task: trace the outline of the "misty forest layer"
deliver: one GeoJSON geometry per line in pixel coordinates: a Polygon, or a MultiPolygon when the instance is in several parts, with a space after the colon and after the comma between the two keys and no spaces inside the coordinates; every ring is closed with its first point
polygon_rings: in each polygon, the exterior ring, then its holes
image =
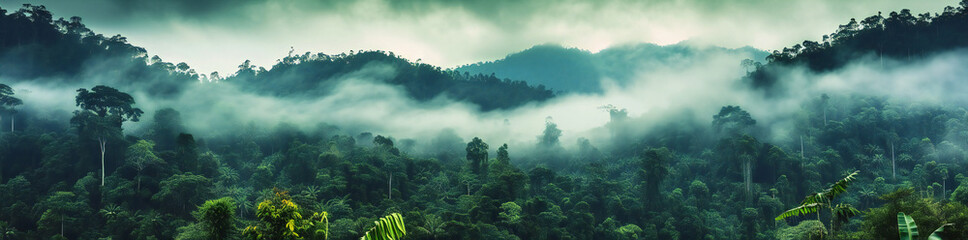
{"type": "MultiPolygon", "coordinates": [[[[768,54],[752,48],[732,49],[645,45],[616,47],[597,53],[544,45],[496,61],[473,64],[450,70],[409,60],[386,51],[359,51],[346,54],[290,53],[268,69],[243,62],[234,74],[199,74],[185,63],[171,64],[118,36],[106,37],[89,30],[78,17],[56,19],[44,6],[26,5],[17,11],[0,11],[0,239],[353,239],[406,234],[402,239],[900,239],[916,224],[922,240],[936,232],[944,239],[968,239],[968,111],[959,72],[968,62],[968,0],[937,14],[913,14],[907,10],[850,21],[819,42],[809,41],[768,54]],[[584,132],[565,132],[560,116],[549,117],[524,133],[528,139],[491,137],[518,130],[515,115],[614,93],[596,79],[610,79],[623,88],[663,82],[636,82],[637,76],[666,69],[688,75],[680,65],[705,64],[707,58],[720,59],[742,72],[719,93],[742,92],[741,101],[676,109],[669,116],[633,115],[625,107],[596,102],[608,122],[584,132]],[[418,128],[441,112],[468,112],[454,119],[495,119],[499,124],[480,124],[460,129],[440,127],[428,133],[387,128],[418,128]],[[386,103],[351,91],[375,91],[386,103]],[[872,74],[882,82],[848,82],[872,74]],[[919,87],[942,86],[922,91],[902,84],[914,80],[919,87]],[[375,126],[353,121],[377,118],[375,126]],[[495,132],[475,136],[466,132],[495,132]]],[[[664,79],[686,85],[686,80],[664,79]]]]}

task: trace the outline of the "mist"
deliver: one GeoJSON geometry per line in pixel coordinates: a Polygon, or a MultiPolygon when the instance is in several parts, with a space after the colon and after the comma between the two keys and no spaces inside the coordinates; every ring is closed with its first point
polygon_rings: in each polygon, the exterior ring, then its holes
{"type": "MultiPolygon", "coordinates": [[[[123,34],[134,43],[175,62],[186,62],[203,72],[232,71],[241,60],[248,59],[259,65],[269,65],[291,47],[300,52],[345,52],[362,49],[376,49],[392,51],[410,58],[447,68],[502,57],[507,53],[543,43],[555,43],[589,50],[595,52],[616,45],[643,42],[665,45],[690,40],[705,44],[735,48],[749,45],[761,49],[776,49],[806,39],[816,39],[851,18],[906,8],[916,13],[938,10],[956,1],[906,1],[902,0],[832,1],[680,1],[662,0],[640,1],[617,0],[601,1],[448,1],[432,0],[398,1],[373,0],[363,1],[271,1],[257,0],[235,1],[133,1],[99,0],[89,1],[37,0],[26,3],[44,4],[59,14],[84,17],[95,31],[108,35],[123,34]]],[[[7,8],[14,8],[16,3],[1,4],[7,8]]]]}
{"type": "Polygon", "coordinates": [[[937,105],[968,100],[962,93],[968,90],[957,81],[968,72],[962,66],[968,64],[968,51],[958,50],[935,55],[919,61],[867,58],[836,71],[819,73],[796,67],[785,69],[779,85],[770,90],[781,94],[767,94],[765,89],[753,89],[744,79],[746,72],[734,55],[724,54],[695,60],[684,66],[650,66],[650,71],[631,73],[633,81],[622,85],[601,78],[603,94],[565,93],[544,102],[533,102],[517,108],[505,110],[481,111],[476,105],[451,99],[443,95],[429,101],[418,101],[410,97],[399,87],[383,81],[395,75],[397,70],[386,64],[371,64],[361,70],[332,79],[334,88],[329,95],[304,98],[276,97],[243,91],[233,82],[205,82],[187,83],[182,93],[161,97],[151,92],[152,82],[121,82],[109,74],[86,72],[84,82],[52,81],[48,78],[11,84],[25,103],[23,108],[38,117],[61,122],[66,126],[68,117],[76,108],[73,103],[77,88],[89,88],[97,85],[120,86],[119,90],[130,93],[145,112],[141,122],[128,122],[123,125],[128,134],[141,135],[151,125],[153,112],[169,107],[179,111],[188,132],[202,138],[233,135],[248,124],[267,130],[283,123],[293,124],[307,133],[322,124],[336,126],[341,134],[355,136],[363,131],[400,139],[418,139],[417,143],[424,145],[443,131],[452,131],[465,141],[477,136],[496,147],[504,142],[525,152],[536,145],[547,121],[555,123],[562,132],[560,142],[565,149],[576,150],[578,138],[589,139],[593,145],[606,148],[613,145],[613,138],[606,127],[610,120],[609,113],[601,107],[609,104],[626,110],[631,120],[620,130],[636,137],[646,136],[655,128],[674,122],[707,128],[720,108],[727,105],[740,106],[751,114],[766,139],[780,143],[793,141],[797,136],[790,135],[796,124],[796,115],[804,105],[826,93],[837,99],[858,96],[882,97],[904,103],[937,105]]]}

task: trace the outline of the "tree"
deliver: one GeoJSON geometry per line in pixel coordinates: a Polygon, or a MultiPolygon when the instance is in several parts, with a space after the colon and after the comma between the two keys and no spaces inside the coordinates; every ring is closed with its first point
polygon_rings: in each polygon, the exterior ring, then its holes
{"type": "Polygon", "coordinates": [[[738,106],[730,106],[732,105],[722,107],[719,113],[713,116],[713,125],[716,131],[720,133],[731,134],[729,135],[746,133],[750,127],[756,124],[756,121],[752,118],[750,114],[738,106]]]}
{"type": "Polygon", "coordinates": [[[472,171],[476,174],[481,174],[487,166],[488,156],[488,145],[479,138],[475,137],[471,141],[467,143],[466,149],[466,156],[467,160],[471,161],[472,171]]]}
{"type": "Polygon", "coordinates": [[[172,212],[179,213],[183,213],[187,215],[186,207],[196,204],[202,203],[210,194],[212,185],[211,180],[202,176],[189,173],[183,174],[176,174],[160,182],[160,190],[156,194],[152,196],[152,199],[171,208],[172,212]]]}
{"type": "Polygon", "coordinates": [[[235,224],[235,218],[236,204],[234,200],[228,197],[207,201],[196,210],[193,214],[200,223],[205,231],[207,239],[217,240],[220,239],[230,239],[237,231],[235,224]]]}
{"type": "Polygon", "coordinates": [[[165,162],[161,158],[157,157],[153,151],[154,145],[153,143],[145,140],[139,140],[138,142],[128,147],[126,154],[127,161],[137,172],[137,190],[140,191],[142,177],[142,173],[145,169],[158,164],[162,164],[165,162]]]}
{"type": "Polygon", "coordinates": [[[260,225],[246,227],[243,233],[243,237],[247,239],[299,239],[300,237],[296,230],[295,226],[296,222],[302,219],[298,205],[292,202],[287,192],[283,191],[276,191],[273,197],[262,202],[258,205],[257,216],[260,225]]]}
{"type": "Polygon", "coordinates": [[[61,236],[69,236],[76,239],[76,233],[83,229],[86,222],[85,218],[91,215],[90,209],[84,201],[80,199],[72,192],[67,192],[59,191],[53,193],[45,200],[34,206],[42,214],[37,222],[38,230],[46,234],[57,234],[61,236]]]}
{"type": "Polygon", "coordinates": [[[559,139],[562,135],[562,131],[558,128],[556,123],[553,122],[551,117],[546,117],[546,126],[542,134],[538,138],[539,146],[546,147],[553,147],[559,145],[559,139]]]}
{"type": "MultiPolygon", "coordinates": [[[[18,98],[12,96],[14,92],[11,87],[5,84],[0,83],[0,114],[2,114],[2,112],[8,112],[12,115],[17,112],[12,108],[22,104],[22,100],[18,98]]],[[[13,131],[13,117],[11,116],[11,131],[13,131]]],[[[0,120],[2,119],[2,115],[0,115],[0,120]]]]}
{"type": "Polygon", "coordinates": [[[155,112],[153,116],[153,123],[149,132],[146,138],[152,139],[155,144],[156,142],[158,150],[171,150],[175,145],[176,140],[179,134],[185,132],[185,127],[183,126],[181,117],[179,112],[171,108],[165,108],[155,112]]]}
{"type": "Polygon", "coordinates": [[[646,184],[644,195],[650,208],[658,207],[659,188],[661,183],[669,173],[669,165],[672,160],[672,154],[668,149],[664,148],[652,148],[644,151],[642,159],[642,172],[645,178],[646,184]]]}
{"type": "Polygon", "coordinates": [[[121,92],[116,89],[102,85],[94,86],[91,91],[83,88],[77,90],[78,94],[75,99],[77,105],[82,109],[75,112],[75,116],[71,122],[79,126],[81,133],[97,140],[99,144],[101,156],[101,169],[102,187],[104,184],[105,170],[104,157],[108,139],[120,136],[122,123],[128,119],[136,123],[144,112],[138,108],[132,107],[135,103],[133,98],[126,93],[121,92]]]}
{"type": "Polygon", "coordinates": [[[499,147],[497,154],[497,161],[502,164],[509,165],[510,163],[509,164],[510,159],[508,151],[508,146],[506,143],[499,147]]]}
{"type": "Polygon", "coordinates": [[[100,117],[105,117],[109,115],[116,115],[122,117],[118,120],[123,121],[130,120],[136,123],[144,112],[138,108],[132,107],[135,103],[134,99],[127,93],[121,92],[116,89],[102,85],[98,85],[91,89],[91,91],[83,88],[77,90],[78,94],[76,97],[76,104],[84,110],[94,112],[100,117]]]}
{"type": "Polygon", "coordinates": [[[256,214],[258,219],[257,225],[245,227],[242,234],[243,239],[269,239],[273,240],[294,239],[327,239],[329,235],[329,221],[327,212],[317,212],[308,218],[304,218],[299,211],[299,206],[293,202],[287,191],[282,191],[274,188],[275,193],[272,198],[267,199],[260,203],[256,214]]]}

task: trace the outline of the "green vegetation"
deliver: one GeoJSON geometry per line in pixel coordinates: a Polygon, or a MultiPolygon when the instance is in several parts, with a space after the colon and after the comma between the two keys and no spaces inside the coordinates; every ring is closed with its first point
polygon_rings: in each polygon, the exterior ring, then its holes
{"type": "MultiPolygon", "coordinates": [[[[75,102],[63,101],[64,108],[77,107],[73,115],[49,116],[26,110],[36,103],[11,97],[18,91],[0,83],[0,111],[20,107],[21,127],[0,135],[0,239],[510,239],[879,239],[918,238],[916,229],[932,230],[945,239],[966,239],[968,230],[968,108],[958,103],[926,103],[855,94],[835,93],[811,95],[768,118],[737,105],[717,106],[694,116],[638,119],[614,106],[603,107],[611,119],[594,138],[572,137],[548,117],[541,128],[529,129],[528,141],[502,142],[479,136],[458,136],[454,130],[442,130],[438,135],[406,138],[319,123],[313,126],[256,122],[219,134],[189,126],[206,118],[183,119],[178,105],[168,106],[163,102],[135,102],[129,83],[78,90],[75,102]],[[154,114],[135,127],[129,126],[143,115],[142,107],[154,114]]],[[[474,77],[411,62],[388,53],[375,51],[337,56],[292,55],[267,71],[245,65],[235,75],[215,80],[245,85],[244,90],[302,98],[327,89],[302,86],[309,80],[287,77],[312,70],[320,79],[355,71],[375,62],[397,66],[402,73],[383,80],[398,84],[413,98],[427,101],[445,95],[477,104],[483,109],[502,109],[551,98],[550,91],[492,77],[474,77]]],[[[0,55],[22,57],[31,66],[59,69],[50,73],[0,64],[0,76],[78,76],[82,70],[56,67],[106,56],[125,63],[149,60],[139,48],[125,44],[122,37],[106,38],[84,29],[79,19],[54,21],[43,7],[28,5],[13,14],[0,9],[0,55]],[[50,57],[55,48],[67,57],[50,57]]],[[[137,81],[163,78],[179,92],[184,75],[196,82],[200,77],[185,66],[169,66],[160,60],[116,72],[137,81]]],[[[810,64],[812,52],[846,51],[847,45],[866,46],[860,34],[840,34],[828,45],[789,57],[777,54],[748,77],[755,78],[785,64],[810,64]]],[[[915,30],[968,17],[965,4],[935,17],[924,17],[930,24],[903,25],[915,30]]],[[[885,34],[895,37],[893,22],[906,16],[902,13],[883,20],[885,34]]],[[[965,33],[942,27],[943,39],[957,39],[965,33]]],[[[497,125],[472,126],[482,132],[503,132],[497,125]]],[[[943,46],[968,46],[968,41],[943,46]]]]}
{"type": "Polygon", "coordinates": [[[393,213],[375,222],[375,226],[365,233],[361,240],[397,240],[402,239],[406,234],[405,224],[401,215],[397,213],[393,213]]]}
{"type": "MultiPolygon", "coordinates": [[[[899,212],[897,216],[898,225],[899,231],[899,235],[901,240],[909,240],[918,239],[919,233],[918,228],[915,222],[911,217],[906,215],[902,212],[899,212]]],[[[945,224],[940,227],[933,232],[931,234],[928,238],[930,240],[940,240],[944,234],[944,228],[952,226],[954,224],[945,224]]]]}

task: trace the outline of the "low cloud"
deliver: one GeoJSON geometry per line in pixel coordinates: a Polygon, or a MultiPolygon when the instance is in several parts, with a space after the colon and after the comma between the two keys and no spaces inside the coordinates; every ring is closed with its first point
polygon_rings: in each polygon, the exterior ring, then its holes
{"type": "MultiPolygon", "coordinates": [[[[956,1],[915,1],[891,0],[838,1],[834,0],[810,1],[738,1],[662,0],[640,1],[625,0],[511,1],[481,1],[422,0],[402,1],[378,0],[350,1],[249,0],[237,1],[203,1],[95,0],[82,2],[61,0],[38,0],[27,3],[46,4],[56,14],[62,16],[81,15],[92,29],[110,36],[117,33],[127,36],[130,41],[172,62],[187,62],[201,72],[234,72],[236,66],[246,58],[261,66],[268,66],[293,46],[298,53],[307,51],[333,53],[364,49],[386,50],[427,63],[448,67],[502,57],[507,53],[543,43],[554,43],[597,51],[613,45],[642,42],[671,44],[686,40],[733,48],[749,45],[763,49],[777,49],[798,43],[804,39],[818,39],[850,19],[908,8],[916,13],[940,11],[945,5],[956,5],[956,1]]],[[[18,4],[1,4],[6,8],[16,8],[18,4]]]]}

